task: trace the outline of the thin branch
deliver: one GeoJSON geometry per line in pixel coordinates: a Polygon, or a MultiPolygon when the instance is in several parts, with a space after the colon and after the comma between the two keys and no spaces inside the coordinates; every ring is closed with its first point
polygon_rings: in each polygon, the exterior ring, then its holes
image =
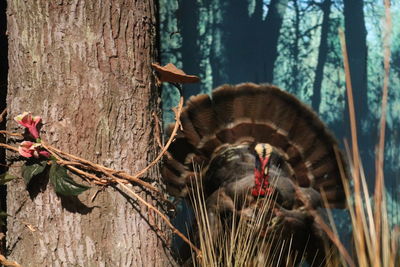
{"type": "Polygon", "coordinates": [[[18,152],[18,148],[14,147],[13,146],[2,143],[0,143],[0,147],[3,147],[9,150],[11,150],[15,152],[18,152]]]}
{"type": "MultiPolygon", "coordinates": [[[[178,107],[175,111],[176,115],[176,120],[174,128],[168,141],[159,154],[156,159],[143,169],[138,172],[132,176],[124,172],[117,171],[81,158],[71,154],[67,153],[56,148],[42,141],[42,146],[47,150],[54,155],[59,154],[69,158],[80,162],[91,167],[109,177],[114,181],[118,180],[117,176],[119,177],[141,185],[150,190],[161,195],[161,192],[157,188],[150,184],[140,179],[149,169],[159,162],[162,157],[164,156],[175,137],[179,128],[181,127],[180,116],[182,112],[184,100],[181,95],[178,107]]],[[[165,199],[163,200],[169,202],[169,201],[165,199]]],[[[62,158],[57,158],[60,160],[62,158]]]]}
{"type": "Polygon", "coordinates": [[[162,143],[160,136],[162,135],[160,127],[160,122],[156,113],[154,112],[153,111],[153,116],[155,128],[155,138],[158,145],[161,150],[162,148],[163,150],[164,146],[162,143]]]}
{"type": "Polygon", "coordinates": [[[176,120],[173,131],[172,132],[166,144],[161,151],[154,161],[149,164],[148,166],[137,173],[133,176],[136,180],[140,177],[145,173],[152,167],[160,161],[160,160],[167,151],[169,147],[174,140],[177,133],[177,131],[180,127],[181,126],[180,117],[182,110],[184,102],[183,96],[181,96],[180,99],[179,104],[176,110],[176,120]]]}
{"type": "Polygon", "coordinates": [[[4,130],[0,130],[0,134],[12,136],[19,137],[21,137],[22,139],[23,135],[19,133],[10,132],[5,130],[4,130]]]}
{"type": "Polygon", "coordinates": [[[141,185],[155,192],[159,192],[159,190],[155,187],[148,183],[140,179],[138,179],[127,174],[123,172],[119,172],[101,165],[92,162],[79,157],[60,150],[50,145],[43,141],[42,142],[42,146],[47,150],[54,155],[55,154],[59,154],[87,165],[103,173],[104,175],[109,176],[113,174],[120,176],[125,179],[136,183],[141,185]]]}
{"type": "Polygon", "coordinates": [[[4,256],[0,254],[0,264],[8,267],[22,267],[21,265],[14,261],[8,260],[4,256]]]}
{"type": "MultiPolygon", "coordinates": [[[[139,201],[159,215],[173,232],[182,238],[196,253],[201,258],[201,251],[190,242],[179,230],[175,228],[166,216],[156,208],[145,200],[132,190],[128,188],[125,184],[132,182],[139,184],[153,192],[158,193],[161,200],[171,205],[173,204],[164,197],[162,193],[154,186],[140,179],[148,170],[160,161],[162,157],[166,154],[169,147],[174,140],[178,130],[181,126],[180,117],[183,107],[184,102],[180,85],[173,84],[177,87],[181,94],[180,100],[177,108],[175,109],[176,121],[170,137],[165,146],[161,146],[161,151],[155,159],[147,166],[134,175],[133,176],[121,171],[117,171],[113,169],[92,162],[60,150],[54,147],[42,140],[41,145],[56,159],[56,163],[62,165],[79,175],[88,182],[89,182],[99,185],[106,186],[112,183],[117,183],[123,187],[139,201]],[[84,170],[88,170],[100,173],[110,179],[103,179],[84,170]]],[[[0,133],[5,135],[23,137],[21,134],[4,131],[0,131],[0,133]]],[[[0,147],[3,147],[18,152],[18,148],[6,144],[0,143],[0,147]]],[[[7,266],[12,266],[14,265],[9,265],[3,264],[7,266]]],[[[157,128],[159,133],[159,128],[157,128]]]]}
{"type": "Polygon", "coordinates": [[[165,215],[152,205],[150,204],[136,193],[127,186],[119,181],[118,180],[118,184],[131,194],[138,200],[147,207],[152,210],[159,215],[164,222],[170,227],[173,232],[174,233],[181,237],[183,241],[189,245],[196,253],[198,257],[201,257],[201,250],[199,249],[185,236],[176,228],[174,227],[170,221],[165,215]]]}
{"type": "Polygon", "coordinates": [[[7,113],[7,108],[5,108],[0,114],[0,124],[4,119],[4,118],[7,113]]]}

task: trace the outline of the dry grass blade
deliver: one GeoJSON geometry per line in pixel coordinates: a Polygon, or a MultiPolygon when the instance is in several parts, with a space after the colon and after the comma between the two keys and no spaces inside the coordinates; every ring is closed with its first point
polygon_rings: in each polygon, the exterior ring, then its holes
{"type": "MultiPolygon", "coordinates": [[[[390,66],[390,56],[391,52],[390,45],[391,27],[392,27],[390,11],[390,0],[384,0],[385,12],[385,24],[383,37],[384,55],[384,74],[382,98],[381,109],[380,128],[379,139],[379,143],[377,149],[376,170],[375,193],[375,221],[376,219],[375,229],[377,240],[381,240],[382,232],[382,224],[381,220],[382,216],[382,196],[384,192],[384,176],[383,172],[384,168],[384,152],[385,136],[386,120],[387,106],[388,90],[390,66]]],[[[377,260],[380,258],[381,250],[381,246],[376,246],[374,252],[377,260]]],[[[375,262],[376,267],[382,263],[375,262]]],[[[387,243],[384,241],[383,245],[387,243]]]]}
{"type": "Polygon", "coordinates": [[[316,221],[321,227],[328,236],[333,243],[334,243],[345,260],[349,266],[353,267],[357,266],[356,265],[351,257],[340,240],[339,236],[333,232],[330,228],[324,221],[316,212],[312,211],[309,211],[314,214],[313,215],[316,221]]]}
{"type": "MultiPolygon", "coordinates": [[[[363,171],[357,144],[357,139],[354,109],[349,68],[345,41],[343,31],[339,33],[342,45],[347,89],[349,104],[349,111],[352,134],[352,152],[348,147],[347,143],[345,142],[349,157],[352,158],[352,174],[354,181],[354,195],[347,181],[343,181],[345,191],[348,202],[349,210],[352,222],[355,252],[357,263],[361,266],[396,266],[396,261],[400,260],[397,247],[400,240],[395,230],[390,230],[387,211],[384,184],[384,156],[385,134],[389,79],[390,65],[390,36],[391,30],[390,1],[384,0],[385,8],[385,20],[386,26],[384,34],[384,74],[380,123],[379,142],[376,148],[376,172],[375,189],[373,202],[370,201],[370,197],[367,186],[365,175],[363,171]],[[354,196],[355,203],[351,203],[351,199],[354,196]]],[[[341,172],[345,171],[341,168],[341,172]]]]}
{"type": "MultiPolygon", "coordinates": [[[[225,266],[230,267],[253,266],[279,266],[281,265],[292,266],[298,257],[298,255],[291,252],[292,238],[284,239],[282,235],[285,229],[274,231],[270,234],[266,234],[265,229],[272,221],[272,213],[270,211],[273,201],[273,197],[259,199],[254,205],[254,209],[250,216],[243,213],[239,210],[233,210],[226,218],[222,219],[217,215],[218,220],[222,223],[222,231],[216,230],[215,225],[211,225],[202,183],[202,179],[198,177],[201,173],[195,165],[194,168],[196,178],[192,180],[191,198],[196,220],[197,229],[198,233],[196,237],[203,256],[200,260],[192,258],[193,266],[225,266]]],[[[236,203],[240,202],[235,195],[233,201],[236,203]]]]}
{"type": "MultiPolygon", "coordinates": [[[[354,227],[356,242],[355,241],[356,246],[362,246],[358,248],[361,251],[365,251],[365,243],[364,239],[362,218],[366,218],[365,217],[362,200],[361,199],[360,174],[360,163],[358,143],[356,121],[356,116],[354,107],[354,103],[352,87],[350,70],[347,51],[346,44],[345,36],[343,30],[339,29],[339,36],[341,43],[343,58],[346,80],[346,84],[350,122],[351,131],[352,149],[352,157],[353,169],[352,171],[354,184],[355,194],[355,223],[354,227]]],[[[364,258],[361,258],[359,264],[362,266],[366,266],[368,263],[364,261],[364,258]]]]}

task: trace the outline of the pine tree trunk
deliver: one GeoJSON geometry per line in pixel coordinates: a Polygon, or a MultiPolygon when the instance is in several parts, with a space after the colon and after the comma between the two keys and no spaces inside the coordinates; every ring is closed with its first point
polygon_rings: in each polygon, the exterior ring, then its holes
{"type": "MultiPolygon", "coordinates": [[[[8,67],[7,62],[7,51],[6,20],[6,1],[0,1],[0,112],[3,112],[6,107],[7,87],[7,71],[8,67]]],[[[0,254],[5,255],[5,237],[6,227],[2,223],[3,218],[0,217],[0,254]]],[[[6,210],[6,185],[0,185],[0,212],[6,210]]],[[[5,156],[6,154],[5,149],[1,148],[0,151],[0,174],[7,171],[6,164],[5,156]]],[[[5,130],[6,124],[6,119],[0,120],[0,130],[5,130]]],[[[5,139],[4,135],[0,135],[0,142],[4,143],[5,139]]]]}
{"type": "Polygon", "coordinates": [[[355,105],[360,112],[359,115],[364,114],[367,110],[367,45],[366,38],[367,34],[364,17],[364,6],[362,0],[344,0],[345,31],[347,50],[351,75],[351,81],[355,96],[355,105]]]}
{"type": "MultiPolygon", "coordinates": [[[[370,150],[377,144],[377,122],[372,120],[369,115],[368,102],[367,62],[368,49],[367,48],[367,34],[364,15],[364,2],[361,0],[344,0],[345,32],[347,51],[349,60],[349,64],[354,100],[359,148],[360,148],[360,153],[363,163],[365,173],[365,177],[374,177],[375,173],[374,166],[374,153],[370,150]]],[[[351,125],[348,121],[348,110],[346,110],[345,118],[346,126],[351,125]]],[[[373,188],[374,179],[369,179],[369,188],[373,188]]],[[[346,135],[350,137],[350,131],[348,126],[346,135]]]]}
{"type": "Polygon", "coordinates": [[[328,50],[328,37],[330,26],[330,17],[332,1],[330,0],[325,0],[321,5],[322,13],[323,11],[323,16],[321,28],[320,42],[318,50],[318,60],[315,73],[315,77],[313,85],[312,106],[315,111],[319,113],[319,109],[321,101],[321,88],[323,80],[323,76],[324,68],[327,58],[328,50]]]}
{"type": "MultiPolygon", "coordinates": [[[[199,19],[199,3],[195,0],[186,0],[179,3],[179,7],[176,13],[178,21],[178,26],[180,30],[179,34],[182,36],[182,44],[181,48],[182,58],[182,66],[185,72],[197,75],[201,74],[200,73],[200,57],[198,41],[199,39],[198,29],[199,19]]],[[[200,85],[195,83],[186,85],[184,92],[185,99],[188,99],[190,96],[198,94],[200,91],[200,85]]]]}
{"type": "Polygon", "coordinates": [[[293,6],[295,15],[293,21],[294,19],[293,26],[294,36],[293,41],[291,44],[291,49],[292,59],[294,63],[292,64],[291,75],[291,79],[290,92],[291,92],[297,95],[301,95],[300,89],[298,88],[301,88],[300,81],[299,65],[300,59],[299,60],[300,52],[300,44],[299,44],[301,40],[300,31],[300,9],[299,5],[298,0],[293,0],[293,6]]]}
{"type": "Polygon", "coordinates": [[[268,12],[265,20],[265,24],[267,27],[265,34],[268,36],[268,41],[264,49],[266,54],[265,69],[265,82],[269,83],[273,83],[274,77],[274,70],[275,62],[278,56],[278,43],[281,29],[284,17],[288,3],[288,0],[271,0],[269,6],[268,12]]]}
{"type": "MultiPolygon", "coordinates": [[[[153,159],[158,151],[155,140],[153,112],[159,113],[157,89],[152,79],[150,63],[156,61],[156,12],[155,1],[150,0],[134,1],[78,1],[8,1],[9,61],[8,130],[21,130],[11,118],[24,111],[31,111],[36,115],[41,115],[45,124],[42,130],[42,138],[59,149],[118,170],[134,173],[143,168],[153,159]]],[[[49,183],[42,179],[40,188],[27,192],[21,178],[10,183],[7,196],[8,212],[11,216],[8,220],[7,245],[9,257],[25,266],[172,266],[167,248],[168,236],[164,225],[157,217],[142,206],[126,197],[117,186],[100,191],[94,201],[90,200],[99,188],[94,186],[77,199],[57,197],[49,183]],[[33,226],[36,231],[31,231],[26,225],[33,226]]],[[[145,178],[160,185],[158,168],[154,168],[145,178]]],[[[11,172],[18,173],[21,162],[17,162],[11,172]]],[[[139,187],[132,188],[146,197],[145,193],[139,187]]],[[[83,182],[79,177],[73,176],[76,181],[83,182]]],[[[153,200],[147,196],[148,202],[153,200]]]]}

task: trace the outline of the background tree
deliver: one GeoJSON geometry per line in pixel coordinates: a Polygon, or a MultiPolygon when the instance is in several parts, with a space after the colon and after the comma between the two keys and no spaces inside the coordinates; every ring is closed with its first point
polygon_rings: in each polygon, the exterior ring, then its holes
{"type": "MultiPolygon", "coordinates": [[[[356,108],[356,112],[358,135],[360,144],[362,144],[360,149],[362,158],[364,162],[364,166],[367,176],[370,177],[374,175],[374,150],[369,149],[377,143],[377,138],[376,123],[372,124],[373,125],[367,123],[369,111],[367,97],[368,90],[367,67],[368,62],[367,59],[368,54],[367,45],[367,34],[364,15],[364,1],[362,0],[348,1],[350,0],[344,0],[344,18],[345,28],[346,46],[349,59],[349,63],[354,99],[354,104],[356,108]]],[[[348,122],[348,110],[346,109],[345,121],[348,122]]],[[[350,136],[348,126],[346,136],[350,136]]]]}
{"type": "MultiPolygon", "coordinates": [[[[186,73],[200,73],[200,54],[195,52],[198,48],[199,34],[197,28],[198,23],[199,19],[199,9],[198,7],[199,3],[195,0],[190,0],[186,1],[181,2],[177,11],[177,16],[179,24],[180,31],[172,34],[179,34],[183,36],[182,41],[181,51],[183,60],[182,63],[182,67],[186,73]]],[[[197,93],[199,89],[197,84],[190,85],[186,85],[184,90],[185,98],[187,98],[197,93]]]]}
{"type": "Polygon", "coordinates": [[[322,83],[325,64],[327,59],[328,51],[328,36],[330,28],[330,19],[332,0],[325,0],[323,3],[319,4],[323,14],[321,29],[320,40],[318,51],[318,57],[313,86],[312,106],[314,110],[318,112],[321,100],[321,89],[322,83]]]}
{"type": "MultiPolygon", "coordinates": [[[[172,15],[180,8],[181,0],[160,0],[161,13],[161,39],[166,41],[161,44],[163,63],[172,62],[179,65],[198,57],[201,63],[200,72],[203,82],[195,93],[209,92],[215,87],[225,83],[252,82],[270,82],[296,95],[304,102],[312,105],[335,134],[344,149],[344,138],[349,139],[347,101],[341,47],[338,35],[338,28],[345,30],[354,93],[356,104],[360,147],[367,179],[372,190],[375,174],[373,170],[377,137],[377,122],[380,117],[380,109],[383,74],[382,37],[384,9],[382,1],[314,0],[264,0],[230,1],[212,0],[204,1],[196,0],[198,10],[197,37],[197,46],[190,58],[182,57],[180,47],[186,36],[180,35],[168,36],[172,32],[181,32],[179,24],[185,24],[172,15]]],[[[386,185],[390,188],[392,203],[398,202],[400,194],[398,185],[400,181],[399,133],[398,126],[400,122],[400,91],[395,89],[400,86],[400,78],[396,62],[399,57],[400,28],[394,26],[392,36],[392,67],[389,94],[385,154],[385,163],[386,185]]],[[[173,103],[176,103],[176,96],[164,93],[163,97],[164,103],[165,123],[171,122],[173,115],[169,110],[173,103]]],[[[400,1],[391,1],[393,25],[399,24],[400,1]]],[[[392,223],[400,223],[399,204],[392,204],[392,223]]],[[[342,221],[343,226],[348,227],[347,221],[342,221]]]]}
{"type": "MultiPolygon", "coordinates": [[[[277,44],[279,39],[279,35],[288,0],[272,0],[268,4],[261,0],[255,0],[251,6],[245,1],[228,1],[222,10],[222,19],[221,24],[215,27],[221,27],[222,37],[220,46],[224,47],[224,55],[219,55],[225,57],[225,64],[224,69],[226,73],[225,79],[221,80],[215,79],[214,87],[224,83],[232,83],[232,84],[249,81],[260,82],[272,82],[273,78],[273,70],[277,54],[277,44]]],[[[213,66],[213,70],[218,68],[213,66]]]]}
{"type": "MultiPolygon", "coordinates": [[[[8,130],[17,130],[12,118],[23,111],[30,111],[43,117],[44,124],[42,136],[49,143],[65,151],[106,166],[132,173],[144,168],[155,156],[157,150],[152,112],[158,113],[158,93],[152,78],[150,64],[157,60],[156,41],[157,26],[155,1],[150,0],[129,2],[128,1],[75,1],[71,2],[37,1],[8,1],[9,69],[8,98],[8,130]]],[[[94,187],[77,198],[57,196],[43,176],[37,178],[28,193],[22,180],[18,179],[9,184],[7,192],[7,212],[12,216],[8,218],[7,247],[11,258],[26,266],[167,266],[172,264],[167,247],[168,232],[157,216],[122,193],[118,186],[101,190],[92,202],[93,196],[99,188],[94,187]]],[[[154,167],[144,178],[159,185],[159,171],[154,167]]],[[[149,201],[156,202],[138,187],[132,187],[149,201]]],[[[19,173],[19,164],[15,164],[10,172],[19,173]]]]}

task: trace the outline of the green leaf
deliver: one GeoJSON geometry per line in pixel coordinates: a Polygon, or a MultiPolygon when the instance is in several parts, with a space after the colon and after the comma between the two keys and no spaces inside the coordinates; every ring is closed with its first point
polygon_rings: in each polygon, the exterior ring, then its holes
{"type": "Polygon", "coordinates": [[[42,161],[38,163],[32,163],[28,164],[28,163],[23,166],[22,167],[22,175],[24,179],[26,185],[28,186],[28,185],[33,177],[37,175],[42,173],[45,169],[47,165],[47,161],[42,161]]]}
{"type": "Polygon", "coordinates": [[[70,196],[76,196],[90,188],[90,187],[85,186],[77,183],[71,179],[69,175],[67,174],[67,170],[63,167],[53,162],[50,169],[49,176],[50,181],[53,185],[55,189],[56,193],[63,195],[70,196]]]}
{"type": "Polygon", "coordinates": [[[0,185],[3,185],[8,182],[18,177],[16,176],[15,176],[7,172],[0,175],[0,185]]]}

